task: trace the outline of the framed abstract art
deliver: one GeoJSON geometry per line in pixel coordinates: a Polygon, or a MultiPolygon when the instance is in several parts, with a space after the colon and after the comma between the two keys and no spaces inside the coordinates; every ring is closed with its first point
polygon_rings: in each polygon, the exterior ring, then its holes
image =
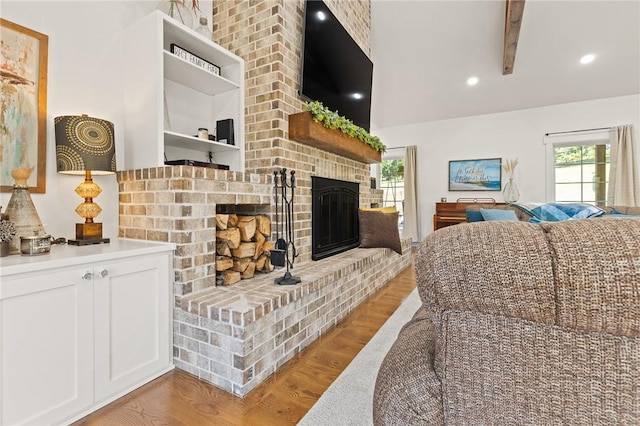
{"type": "Polygon", "coordinates": [[[16,168],[24,168],[33,170],[27,183],[31,193],[44,193],[46,189],[46,153],[47,73],[48,36],[0,18],[0,91],[0,113],[3,117],[0,121],[0,192],[11,192],[13,188],[12,170],[16,168]]]}

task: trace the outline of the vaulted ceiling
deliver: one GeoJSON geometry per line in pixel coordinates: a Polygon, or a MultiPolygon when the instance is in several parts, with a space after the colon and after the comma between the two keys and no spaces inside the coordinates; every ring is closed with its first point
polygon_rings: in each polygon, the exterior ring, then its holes
{"type": "Polygon", "coordinates": [[[512,74],[503,75],[503,51],[505,24],[506,0],[473,1],[393,0],[372,0],[372,59],[374,63],[374,80],[372,112],[372,129],[378,128],[544,106],[640,93],[640,1],[527,0],[524,7],[515,60],[512,74]],[[590,53],[595,55],[595,60],[586,66],[579,63],[580,57],[590,53]],[[466,79],[475,75],[480,81],[474,86],[469,86],[466,79]]]}

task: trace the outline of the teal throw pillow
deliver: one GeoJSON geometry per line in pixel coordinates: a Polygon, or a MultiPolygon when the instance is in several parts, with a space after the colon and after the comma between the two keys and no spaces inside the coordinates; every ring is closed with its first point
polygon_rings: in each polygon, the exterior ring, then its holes
{"type": "Polygon", "coordinates": [[[480,209],[475,209],[467,208],[466,210],[466,214],[467,222],[474,222],[483,221],[485,220],[482,215],[480,211],[480,209]]]}
{"type": "Polygon", "coordinates": [[[482,209],[481,207],[480,212],[482,216],[485,221],[518,221],[518,218],[516,214],[513,210],[493,209],[482,209]]]}

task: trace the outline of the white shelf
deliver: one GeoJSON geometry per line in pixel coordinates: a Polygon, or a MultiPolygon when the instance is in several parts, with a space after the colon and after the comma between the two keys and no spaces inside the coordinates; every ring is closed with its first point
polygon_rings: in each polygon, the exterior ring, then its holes
{"type": "Polygon", "coordinates": [[[127,28],[126,35],[125,58],[128,68],[125,79],[125,170],[164,166],[165,159],[174,160],[182,159],[206,162],[209,153],[215,153],[215,163],[229,165],[231,171],[244,172],[244,60],[159,11],[155,11],[127,28]],[[215,135],[217,121],[233,119],[234,146],[193,136],[201,126],[207,128],[215,135]],[[172,53],[170,48],[173,44],[220,68],[220,74],[215,74],[172,53]]]}
{"type": "Polygon", "coordinates": [[[167,51],[164,51],[164,75],[166,79],[182,84],[204,94],[211,95],[219,94],[236,89],[240,86],[219,75],[214,74],[196,65],[190,63],[167,51]]]}
{"type": "Polygon", "coordinates": [[[200,138],[165,130],[164,135],[165,145],[171,146],[179,148],[184,148],[201,152],[216,152],[235,151],[239,151],[240,148],[234,145],[205,140],[200,138]]]}
{"type": "Polygon", "coordinates": [[[171,42],[174,43],[193,54],[202,58],[222,68],[235,65],[240,62],[243,62],[241,58],[224,49],[191,29],[179,23],[161,12],[157,11],[153,12],[163,19],[164,46],[164,50],[169,51],[171,42]]]}

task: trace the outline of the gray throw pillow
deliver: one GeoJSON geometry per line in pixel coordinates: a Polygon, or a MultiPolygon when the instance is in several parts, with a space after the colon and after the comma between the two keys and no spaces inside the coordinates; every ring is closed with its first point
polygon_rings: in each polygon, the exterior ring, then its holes
{"type": "Polygon", "coordinates": [[[360,248],[388,248],[402,255],[401,243],[399,238],[398,221],[398,212],[388,213],[383,213],[379,211],[371,211],[359,210],[360,244],[360,248]]]}

